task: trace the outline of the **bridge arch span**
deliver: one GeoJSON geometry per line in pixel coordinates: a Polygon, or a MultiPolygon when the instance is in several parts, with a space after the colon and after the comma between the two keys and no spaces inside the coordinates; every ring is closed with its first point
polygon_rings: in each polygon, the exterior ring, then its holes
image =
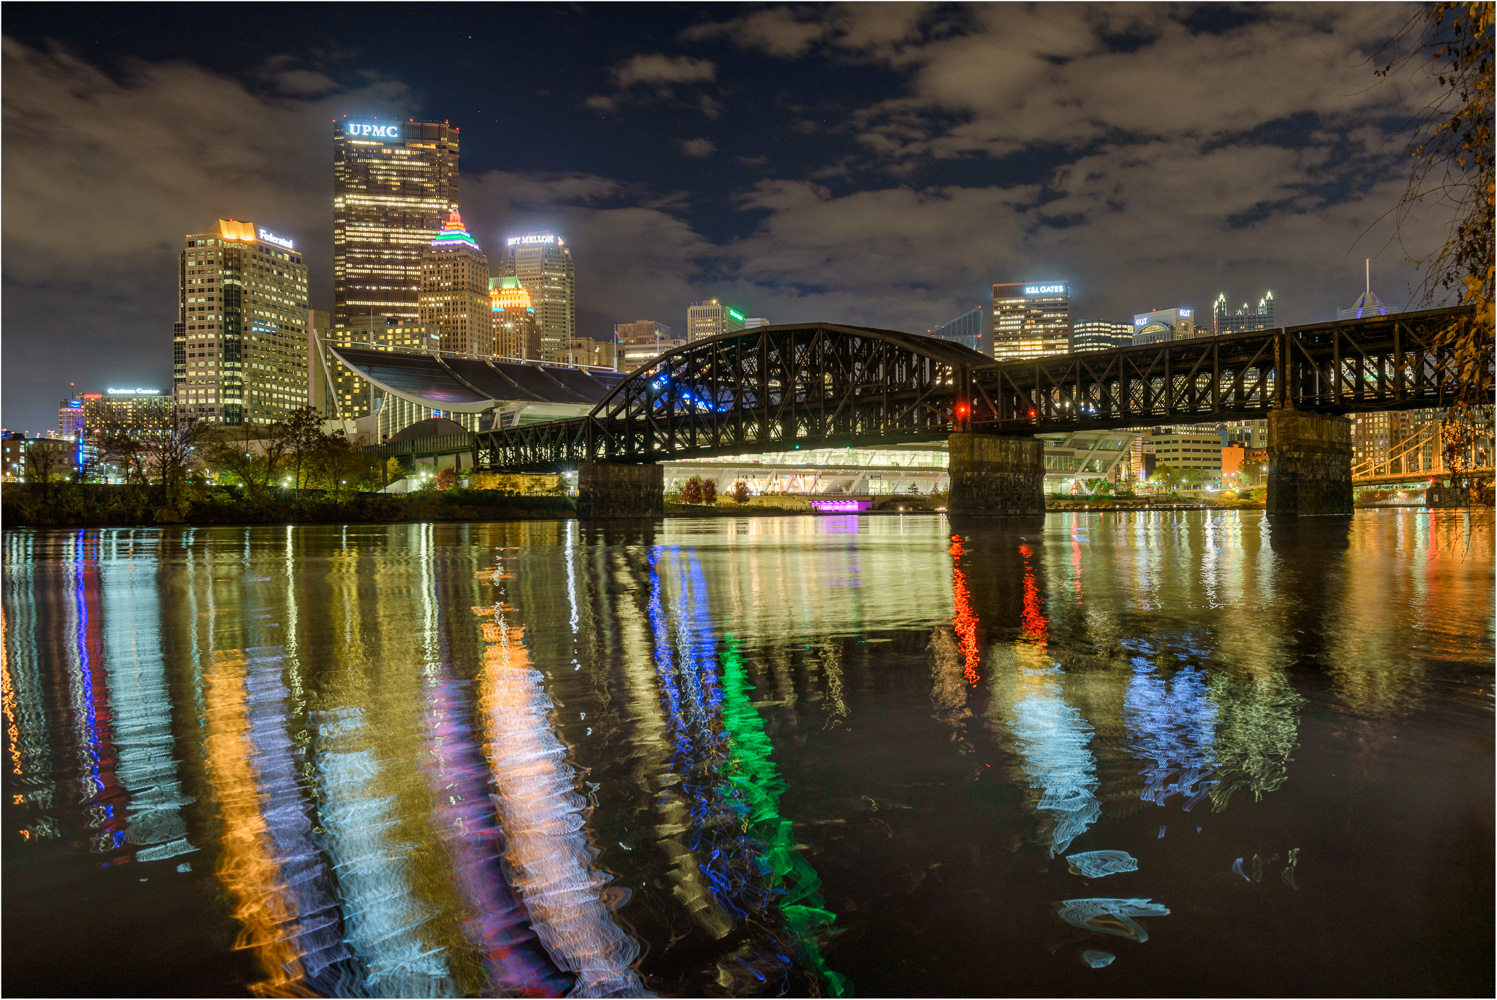
{"type": "Polygon", "coordinates": [[[524,434],[500,432],[488,436],[487,464],[510,468],[539,467],[568,462],[650,462],[794,448],[942,440],[953,431],[974,370],[995,367],[992,359],[955,343],[896,331],[817,323],[764,327],[721,335],[675,348],[634,371],[607,394],[587,417],[523,427],[524,434]]]}

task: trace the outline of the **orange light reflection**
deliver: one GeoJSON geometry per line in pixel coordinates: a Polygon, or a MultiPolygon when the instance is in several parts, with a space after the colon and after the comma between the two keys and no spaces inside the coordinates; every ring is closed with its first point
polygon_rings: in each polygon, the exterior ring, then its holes
{"type": "Polygon", "coordinates": [[[958,645],[964,660],[963,673],[969,684],[975,686],[981,677],[977,669],[980,657],[977,635],[980,622],[972,606],[970,592],[968,588],[965,575],[960,566],[960,558],[965,553],[960,535],[953,535],[949,551],[953,560],[953,600],[955,612],[952,624],[958,638],[958,645]]]}
{"type": "Polygon", "coordinates": [[[246,662],[240,650],[218,654],[217,662],[205,675],[207,767],[216,790],[223,828],[222,851],[216,872],[234,900],[234,915],[244,926],[233,947],[253,950],[267,979],[248,987],[258,996],[309,996],[302,982],[306,977],[296,947],[286,936],[297,914],[286,894],[279,870],[273,859],[263,809],[263,796],[258,790],[251,761],[254,751],[247,734],[249,726],[244,678],[246,662]]]}

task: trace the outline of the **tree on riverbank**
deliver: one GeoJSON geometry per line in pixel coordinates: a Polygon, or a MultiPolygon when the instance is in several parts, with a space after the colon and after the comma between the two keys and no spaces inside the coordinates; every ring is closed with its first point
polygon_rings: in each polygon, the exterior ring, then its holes
{"type": "Polygon", "coordinates": [[[1492,434],[1494,377],[1494,275],[1494,208],[1497,204],[1497,151],[1494,147],[1494,6],[1489,2],[1441,2],[1428,4],[1384,50],[1391,60],[1376,70],[1381,77],[1406,70],[1436,80],[1434,95],[1414,120],[1409,152],[1413,162],[1407,188],[1395,211],[1400,229],[1415,212],[1441,212],[1448,226],[1445,243],[1424,255],[1407,258],[1425,273],[1420,290],[1424,305],[1436,305],[1451,292],[1473,311],[1438,334],[1437,345],[1451,349],[1460,375],[1456,397],[1442,423],[1447,468],[1458,475],[1473,442],[1492,434]]]}
{"type": "Polygon", "coordinates": [[[263,501],[280,487],[325,489],[335,495],[376,488],[384,483],[383,464],[349,442],[341,430],[330,434],[323,432],[321,419],[310,406],[296,411],[285,420],[259,424],[247,422],[240,427],[215,429],[202,450],[207,470],[244,485],[252,499],[263,501]]]}

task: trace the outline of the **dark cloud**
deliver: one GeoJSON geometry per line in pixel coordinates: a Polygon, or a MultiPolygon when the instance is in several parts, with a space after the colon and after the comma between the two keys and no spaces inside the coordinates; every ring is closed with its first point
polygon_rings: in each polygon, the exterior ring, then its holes
{"type": "Polygon", "coordinates": [[[695,158],[703,158],[709,156],[715,151],[716,147],[711,140],[703,138],[677,140],[677,145],[684,156],[695,158]]]}

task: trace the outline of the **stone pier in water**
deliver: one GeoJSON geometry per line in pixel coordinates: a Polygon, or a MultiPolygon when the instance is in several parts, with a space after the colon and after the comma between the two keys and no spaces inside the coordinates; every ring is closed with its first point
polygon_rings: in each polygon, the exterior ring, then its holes
{"type": "Polygon", "coordinates": [[[1353,513],[1351,422],[1346,418],[1289,409],[1275,409],[1268,413],[1268,472],[1266,509],[1269,514],[1291,515],[1348,514],[1353,513]]]}
{"type": "Polygon", "coordinates": [[[587,462],[579,465],[577,511],[579,518],[653,517],[664,515],[664,480],[662,467],[657,464],[616,464],[587,462]]]}
{"type": "Polygon", "coordinates": [[[1035,437],[959,432],[949,436],[949,461],[950,495],[947,510],[954,515],[1044,515],[1044,477],[1043,442],[1035,437]]]}

